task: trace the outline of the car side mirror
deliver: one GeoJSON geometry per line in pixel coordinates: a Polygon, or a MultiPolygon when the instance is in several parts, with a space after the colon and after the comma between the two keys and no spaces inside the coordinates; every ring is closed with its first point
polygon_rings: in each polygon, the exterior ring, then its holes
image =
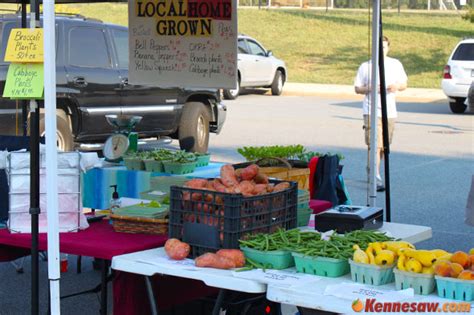
{"type": "Polygon", "coordinates": [[[269,57],[273,56],[273,54],[271,50],[270,50],[268,51],[267,52],[267,57],[269,57]]]}

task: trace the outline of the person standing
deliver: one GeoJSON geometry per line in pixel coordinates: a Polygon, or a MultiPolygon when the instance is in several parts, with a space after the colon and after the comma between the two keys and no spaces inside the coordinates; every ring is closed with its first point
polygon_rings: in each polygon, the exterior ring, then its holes
{"type": "MultiPolygon", "coordinates": [[[[406,90],[408,79],[402,64],[399,60],[387,56],[390,46],[390,41],[385,35],[383,38],[383,48],[385,76],[386,90],[386,97],[388,124],[389,143],[392,142],[395,120],[397,118],[396,99],[395,101],[396,92],[406,90]]],[[[371,101],[371,60],[360,64],[354,83],[355,93],[365,95],[362,106],[363,110],[365,137],[366,144],[370,147],[370,116],[371,111],[370,107],[371,101]]],[[[376,166],[377,182],[377,191],[384,191],[385,189],[380,173],[380,163],[383,158],[383,148],[382,125],[381,114],[380,85],[378,89],[377,128],[377,162],[376,166]]]]}

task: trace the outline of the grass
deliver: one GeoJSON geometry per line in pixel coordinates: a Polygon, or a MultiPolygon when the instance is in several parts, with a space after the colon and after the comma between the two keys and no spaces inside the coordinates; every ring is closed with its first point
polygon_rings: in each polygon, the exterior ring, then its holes
{"type": "MultiPolygon", "coordinates": [[[[238,13],[239,25],[239,32],[255,37],[268,49],[272,50],[276,56],[284,60],[289,70],[289,81],[296,82],[339,84],[352,84],[358,65],[369,58],[369,19],[367,11],[355,10],[334,10],[327,13],[322,10],[294,10],[288,9],[268,10],[240,9],[238,13]]],[[[464,37],[474,36],[474,24],[456,14],[424,13],[403,12],[399,15],[395,12],[383,12],[383,31],[391,40],[391,51],[389,55],[400,60],[403,64],[408,75],[410,87],[439,88],[443,67],[454,46],[464,37]]],[[[127,25],[127,3],[105,3],[103,4],[82,4],[60,5],[61,9],[100,19],[107,22],[127,25]]]]}

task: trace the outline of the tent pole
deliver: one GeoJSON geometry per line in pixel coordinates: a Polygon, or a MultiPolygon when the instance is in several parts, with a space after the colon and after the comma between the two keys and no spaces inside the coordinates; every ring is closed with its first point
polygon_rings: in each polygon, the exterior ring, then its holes
{"type": "MultiPolygon", "coordinates": [[[[28,105],[28,101],[27,100],[23,100],[19,102],[21,102],[22,110],[22,126],[23,136],[27,136],[28,134],[27,122],[28,116],[28,108],[27,110],[28,105]]],[[[21,28],[27,28],[27,6],[26,2],[22,2],[21,9],[21,28]]]]}
{"type": "Polygon", "coordinates": [[[377,64],[379,50],[378,49],[379,28],[380,0],[373,0],[372,34],[372,46],[371,69],[371,77],[370,108],[370,143],[369,147],[370,149],[369,164],[370,168],[369,177],[369,204],[372,208],[376,206],[376,187],[377,157],[377,128],[372,126],[377,126],[378,89],[379,83],[378,69],[375,65],[377,64]]]}
{"type": "Polygon", "coordinates": [[[60,250],[59,239],[58,196],[58,171],[57,160],[58,154],[57,150],[56,115],[56,61],[55,52],[55,27],[54,0],[43,0],[43,7],[44,48],[44,76],[45,116],[46,148],[47,199],[47,219],[48,266],[48,273],[50,292],[51,315],[60,315],[60,271],[59,254],[60,250]]]}
{"type": "MultiPolygon", "coordinates": [[[[31,254],[31,314],[35,315],[39,314],[39,277],[38,236],[39,230],[38,226],[40,210],[40,175],[39,177],[40,165],[39,138],[39,120],[40,112],[39,105],[35,100],[31,100],[30,103],[30,184],[30,203],[31,225],[31,235],[32,239],[31,254]]],[[[39,5],[36,0],[30,0],[30,28],[35,28],[38,23],[39,26],[39,13],[38,11],[39,5]]]]}
{"type": "Polygon", "coordinates": [[[388,126],[387,106],[386,95],[385,69],[384,65],[383,42],[382,12],[380,12],[379,29],[380,27],[379,44],[379,61],[378,66],[379,66],[381,93],[380,92],[381,100],[382,125],[384,163],[385,183],[386,192],[385,193],[385,213],[387,222],[391,222],[391,213],[390,190],[390,181],[389,160],[390,148],[388,126]]]}

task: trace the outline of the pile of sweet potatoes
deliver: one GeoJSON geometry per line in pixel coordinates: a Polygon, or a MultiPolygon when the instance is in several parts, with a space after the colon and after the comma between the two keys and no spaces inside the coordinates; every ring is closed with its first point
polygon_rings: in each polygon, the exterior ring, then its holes
{"type": "MultiPolygon", "coordinates": [[[[222,269],[240,268],[244,266],[246,262],[243,252],[237,249],[222,249],[214,253],[206,253],[200,256],[195,259],[195,265],[198,267],[204,267],[222,269]]],[[[190,245],[175,238],[172,238],[167,240],[164,247],[168,257],[174,260],[183,260],[190,254],[190,245]]]]}
{"type": "MultiPolygon", "coordinates": [[[[270,183],[267,175],[259,172],[259,168],[256,164],[252,164],[245,168],[235,170],[232,165],[225,165],[221,167],[219,179],[205,180],[207,179],[194,179],[185,183],[185,186],[190,188],[229,193],[241,194],[246,197],[266,194],[268,193],[282,191],[290,187],[290,183],[286,182],[283,182],[276,185],[270,183]]],[[[198,198],[198,194],[192,196],[194,201],[198,198]]]]}

